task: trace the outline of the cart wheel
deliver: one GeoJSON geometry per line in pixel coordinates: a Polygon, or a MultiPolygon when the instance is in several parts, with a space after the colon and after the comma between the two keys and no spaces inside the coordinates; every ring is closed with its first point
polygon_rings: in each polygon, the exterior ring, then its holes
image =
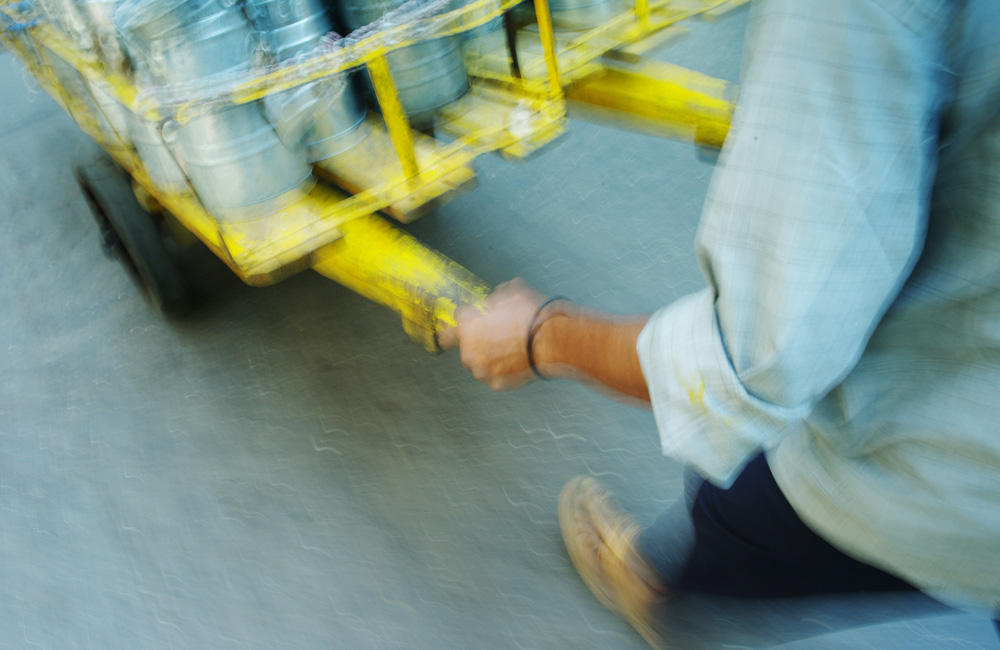
{"type": "Polygon", "coordinates": [[[76,177],[101,231],[102,247],[108,255],[117,255],[144,287],[151,302],[158,312],[169,317],[179,316],[190,310],[191,302],[187,286],[181,273],[166,247],[154,218],[139,205],[131,186],[131,178],[108,157],[100,157],[92,165],[76,167],[76,177]]]}

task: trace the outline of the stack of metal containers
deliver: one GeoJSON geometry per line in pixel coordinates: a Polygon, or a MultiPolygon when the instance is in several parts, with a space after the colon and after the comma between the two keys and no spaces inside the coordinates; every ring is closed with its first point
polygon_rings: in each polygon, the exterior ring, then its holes
{"type": "MultiPolygon", "coordinates": [[[[86,114],[96,116],[101,141],[108,149],[133,145],[152,183],[163,192],[186,193],[194,189],[206,209],[222,220],[243,221],[278,212],[301,198],[314,184],[311,165],[329,163],[361,142],[371,133],[357,91],[345,76],[309,82],[285,91],[267,94],[262,101],[236,105],[221,102],[204,109],[182,125],[170,119],[154,124],[118,103],[104,79],[89,83],[71,66],[55,55],[48,58],[60,83],[86,114]]],[[[211,89],[225,90],[234,80],[252,75],[254,65],[291,63],[319,52],[334,27],[334,13],[342,33],[365,27],[402,6],[406,0],[342,0],[328,13],[323,0],[39,0],[49,17],[81,50],[95,53],[109,72],[131,76],[137,88],[178,103],[212,94],[211,89]]],[[[388,60],[401,104],[415,128],[431,127],[435,112],[470,89],[458,36],[430,38],[389,53],[388,60]]],[[[374,107],[378,108],[367,73],[358,75],[374,107]]],[[[484,32],[493,32],[500,23],[494,20],[484,32]]],[[[468,0],[453,0],[452,9],[468,0]]]]}
{"type": "MultiPolygon", "coordinates": [[[[361,107],[355,91],[343,78],[338,78],[307,83],[285,92],[268,95],[265,99],[266,112],[284,142],[304,144],[308,161],[321,164],[353,148],[371,132],[365,119],[366,111],[361,107]]],[[[282,63],[317,51],[332,28],[332,24],[322,4],[315,0],[247,0],[246,13],[262,37],[267,51],[275,62],[282,63]]]]}
{"type": "MultiPolygon", "coordinates": [[[[205,207],[218,218],[233,221],[249,220],[282,210],[301,198],[315,183],[302,149],[282,142],[262,112],[260,102],[211,109],[176,129],[169,137],[178,159],[205,207]]],[[[163,86],[183,89],[185,84],[204,85],[218,79],[219,83],[250,69],[258,43],[256,34],[241,8],[222,0],[125,0],[116,10],[116,22],[132,62],[137,86],[163,86]]],[[[135,138],[138,150],[141,142],[150,133],[135,138]]]]}

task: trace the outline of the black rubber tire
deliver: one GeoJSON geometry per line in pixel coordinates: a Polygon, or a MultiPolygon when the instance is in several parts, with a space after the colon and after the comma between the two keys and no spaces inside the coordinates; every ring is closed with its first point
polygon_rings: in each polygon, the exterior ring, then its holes
{"type": "Polygon", "coordinates": [[[77,180],[102,232],[102,242],[107,253],[117,253],[129,271],[139,280],[154,308],[165,317],[176,317],[187,313],[191,306],[190,294],[184,278],[166,246],[154,217],[144,210],[136,198],[132,189],[130,176],[107,156],[102,156],[89,165],[76,167],[77,180]]]}

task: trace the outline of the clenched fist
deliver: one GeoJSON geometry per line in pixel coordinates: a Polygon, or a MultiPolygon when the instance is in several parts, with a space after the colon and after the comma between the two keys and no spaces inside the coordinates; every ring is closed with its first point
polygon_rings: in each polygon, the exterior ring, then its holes
{"type": "MultiPolygon", "coordinates": [[[[529,327],[545,297],[519,278],[502,284],[488,297],[482,311],[470,305],[458,309],[455,315],[457,326],[441,331],[438,335],[439,345],[445,349],[460,347],[462,364],[472,372],[475,378],[485,383],[493,390],[505,390],[519,388],[535,378],[530,369],[527,348],[529,327]]],[[[539,315],[539,323],[544,315],[539,315]]]]}

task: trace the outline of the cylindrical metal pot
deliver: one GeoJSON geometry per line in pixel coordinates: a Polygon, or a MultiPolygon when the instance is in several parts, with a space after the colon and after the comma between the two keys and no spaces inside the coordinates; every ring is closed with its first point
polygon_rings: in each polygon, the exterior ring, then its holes
{"type": "Polygon", "coordinates": [[[347,151],[355,146],[369,134],[370,128],[365,118],[366,112],[361,105],[352,87],[347,85],[338,89],[335,85],[322,82],[312,82],[282,93],[267,102],[269,118],[285,141],[304,142],[308,160],[313,163],[331,158],[347,151]],[[332,93],[338,94],[331,98],[332,93]]]}
{"type": "Polygon", "coordinates": [[[506,35],[503,22],[503,17],[499,17],[480,26],[461,34],[461,46],[466,60],[474,60],[482,57],[491,52],[505,51],[506,45],[506,35]]]}
{"type": "MultiPolygon", "coordinates": [[[[261,112],[259,102],[226,107],[200,115],[170,133],[168,143],[204,206],[218,218],[230,221],[245,221],[276,212],[297,201],[313,187],[314,181],[302,147],[284,144],[261,112]]],[[[139,60],[137,77],[155,85],[183,84],[249,69],[257,44],[256,34],[240,8],[224,7],[216,0],[164,0],[173,10],[166,13],[143,6],[139,16],[124,14],[125,8],[138,0],[126,0],[115,16],[127,34],[126,43],[130,54],[139,60]]],[[[149,164],[168,163],[154,148],[149,164]]],[[[172,181],[175,169],[169,169],[172,181]]]]}
{"type": "Polygon", "coordinates": [[[366,113],[351,86],[343,89],[341,97],[326,111],[318,117],[306,139],[306,151],[310,162],[318,162],[335,157],[353,148],[368,136],[370,128],[365,118],[366,113]]]}
{"type": "Polygon", "coordinates": [[[246,0],[245,11],[252,22],[260,31],[268,31],[293,24],[308,17],[320,14],[325,14],[325,8],[322,0],[246,0]]]}
{"type": "Polygon", "coordinates": [[[162,191],[183,194],[190,192],[190,186],[186,175],[164,141],[157,124],[148,121],[135,114],[131,114],[130,132],[133,144],[153,185],[162,191]]]}
{"type": "Polygon", "coordinates": [[[315,181],[301,149],[285,147],[255,104],[233,106],[197,117],[177,130],[177,145],[192,183],[206,208],[220,218],[231,221],[245,221],[282,210],[299,199],[312,188],[315,181]]]}
{"type": "MultiPolygon", "coordinates": [[[[460,37],[463,43],[463,49],[466,49],[470,42],[476,42],[490,39],[493,35],[498,33],[503,34],[504,19],[502,15],[491,20],[484,24],[467,31],[461,33],[460,37]]],[[[453,10],[462,9],[476,0],[453,0],[451,8],[453,10]]],[[[481,48],[477,44],[472,46],[477,50],[481,48]]],[[[496,0],[498,8],[500,4],[500,0],[496,0]]],[[[502,41],[499,45],[503,46],[502,41]]]]}
{"type": "Polygon", "coordinates": [[[155,84],[164,85],[194,81],[220,74],[249,68],[257,45],[256,34],[242,12],[237,9],[228,9],[200,19],[179,30],[167,32],[154,39],[142,42],[140,37],[131,40],[155,84]]]}
{"type": "MultiPolygon", "coordinates": [[[[266,99],[267,112],[272,123],[285,142],[303,142],[309,162],[317,162],[331,158],[353,148],[370,133],[364,111],[351,84],[339,86],[321,81],[306,84],[266,99]]],[[[308,0],[249,0],[248,10],[274,58],[280,61],[317,49],[325,35],[331,31],[332,24],[323,7],[308,0]]]]}
{"type": "Polygon", "coordinates": [[[116,10],[115,23],[123,33],[136,38],[140,43],[153,41],[175,30],[180,30],[197,21],[228,9],[239,11],[236,0],[123,0],[116,10]]]}
{"type": "MultiPolygon", "coordinates": [[[[465,94],[470,87],[460,47],[460,40],[456,35],[425,41],[391,52],[387,58],[394,82],[397,87],[400,101],[410,120],[417,128],[430,125],[437,110],[465,94]]],[[[348,29],[354,30],[371,23],[403,4],[405,0],[343,0],[340,6],[341,18],[348,29]]],[[[366,85],[371,90],[370,80],[366,80],[366,85]]]]}
{"type": "Polygon", "coordinates": [[[579,30],[592,28],[603,24],[621,13],[624,9],[621,0],[550,0],[550,7],[553,25],[556,29],[571,30],[579,30]]]}
{"type": "Polygon", "coordinates": [[[400,100],[411,122],[419,127],[431,124],[435,112],[465,94],[470,88],[458,37],[447,37],[421,42],[393,52],[387,57],[400,100]]]}
{"type": "Polygon", "coordinates": [[[330,22],[324,13],[318,13],[306,17],[290,24],[278,27],[262,32],[262,37],[268,51],[279,61],[286,60],[295,56],[312,51],[319,45],[320,39],[331,30],[330,22]]]}

